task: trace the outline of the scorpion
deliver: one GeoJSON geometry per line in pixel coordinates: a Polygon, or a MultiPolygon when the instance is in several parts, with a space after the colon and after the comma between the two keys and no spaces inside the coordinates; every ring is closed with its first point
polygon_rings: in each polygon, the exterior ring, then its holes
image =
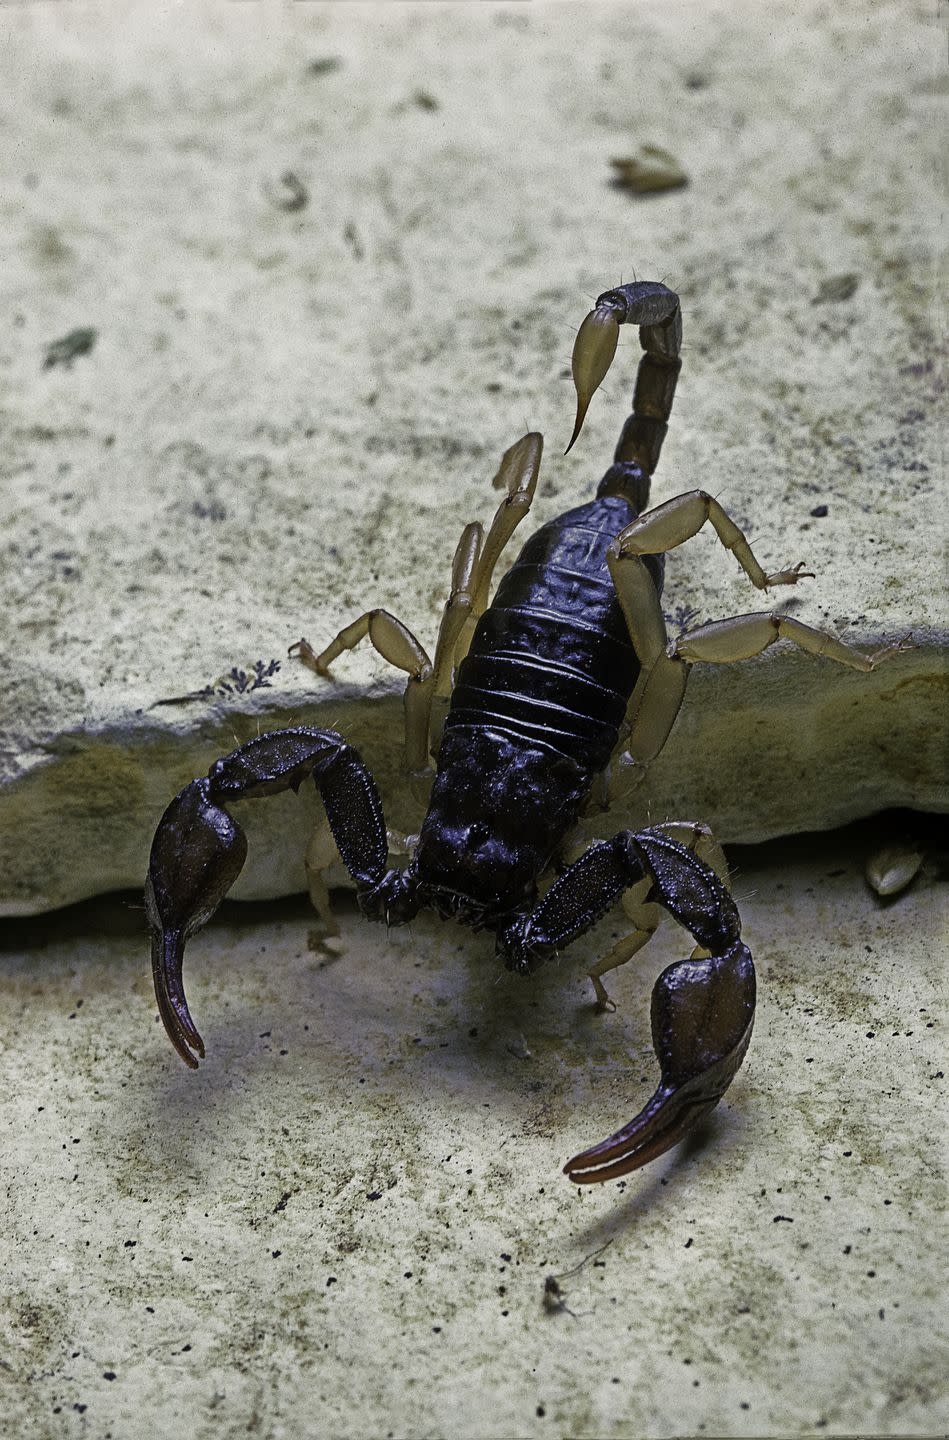
{"type": "Polygon", "coordinates": [[[637,326],[642,350],[630,412],[595,498],[549,521],[530,538],[488,603],[493,573],[510,536],[531,507],[540,469],[543,437],[531,431],[504,452],[494,484],[506,493],[486,534],[480,522],[466,525],[455,553],[449,594],[432,660],[410,630],[384,608],[367,611],[317,654],[305,639],[289,651],[322,677],[337,657],[367,637],[381,656],[408,675],[404,699],[406,765],[417,795],[429,794],[427,812],[402,870],[389,868],[389,836],[376,783],[357,751],[335,730],[299,726],[265,733],[237,747],[182,789],[163,814],[152,845],[145,893],[157,1004],[169,1039],[186,1064],[195,1069],[206,1051],[187,1006],[181,972],[186,941],[207,922],[240,872],[248,849],[244,833],[227,811],[229,801],[297,790],[311,775],[322,802],[322,815],[305,856],[311,899],[331,924],[324,872],[339,856],[352,879],[362,915],[390,926],[406,924],[424,907],[473,929],[494,932],[497,956],[508,971],[527,977],[586,932],[620,901],[632,927],[590,971],[598,1009],[614,1009],[602,979],[641,949],[658,927],[661,906],[693,936],[695,949],[661,973],[651,995],[651,1030],[661,1075],[655,1093],[631,1121],[566,1162],[563,1173],[580,1186],[624,1176],[669,1150],[719,1103],[744,1058],[752,1033],[757,982],[721,848],[706,824],[681,820],[617,833],[567,858],[571,833],[605,777],[608,797],[639,783],[675,723],[693,663],[727,663],[757,655],[779,639],[863,672],[871,671],[903,642],[868,655],[783,613],[765,611],[708,622],[669,641],[661,604],[665,554],[709,524],[757,589],[793,585],[807,576],[802,564],[768,575],[739,528],[713,496],[697,488],[648,509],[650,479],[659,459],[681,364],[681,314],[678,296],[661,282],[632,282],[601,293],[576,335],[572,366],[578,409],[569,451],[615,354],[621,324],[637,326]],[[438,736],[433,721],[435,699],[449,704],[438,736]]]}

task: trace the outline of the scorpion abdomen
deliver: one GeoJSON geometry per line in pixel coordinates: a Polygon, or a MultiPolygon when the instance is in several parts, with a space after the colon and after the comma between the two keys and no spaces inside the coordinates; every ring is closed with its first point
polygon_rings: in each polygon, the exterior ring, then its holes
{"type": "MultiPolygon", "coordinates": [[[[603,495],[562,515],[535,532],[501,582],[491,606],[480,619],[468,653],[459,670],[445,727],[487,727],[530,745],[542,745],[571,759],[591,777],[604,768],[612,754],[640,668],[606,562],[607,549],[619,532],[637,516],[637,510],[624,495],[603,495]]],[[[662,582],[662,560],[646,558],[658,590],[662,582]]]]}

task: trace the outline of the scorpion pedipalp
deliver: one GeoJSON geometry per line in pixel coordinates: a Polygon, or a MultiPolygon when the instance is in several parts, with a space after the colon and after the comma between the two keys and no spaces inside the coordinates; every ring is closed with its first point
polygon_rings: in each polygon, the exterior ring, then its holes
{"type": "Polygon", "coordinates": [[[667,1151],[718,1104],[744,1058],[751,1036],[755,1004],[755,974],[750,952],[738,941],[722,955],[681,961],[666,968],[655,984],[652,1002],[652,1041],[661,1066],[661,1082],[650,1100],[634,1119],[603,1141],[571,1158],[563,1172],[577,1184],[598,1183],[628,1174],[667,1151]]]}
{"type": "Polygon", "coordinates": [[[207,778],[192,781],[178,794],[165,811],[153,841],[145,892],[146,908],[152,933],[152,962],[156,996],[162,1021],[176,1051],[190,1068],[197,1068],[197,1056],[204,1057],[204,1044],[190,1016],[183,988],[182,967],[186,939],[207,922],[242,869],[248,846],[243,831],[224,810],[211,800],[211,783],[207,778]]]}
{"type": "Polygon", "coordinates": [[[386,869],[388,849],[384,817],[375,784],[356,752],[334,731],[299,727],[258,736],[213,764],[207,776],[188,783],[166,809],[154,836],[145,891],[146,909],[152,934],[153,975],[159,1012],[173,1046],[189,1068],[196,1068],[206,1049],[190,1015],[183,988],[182,971],[185,943],[209,920],[240,873],[247,853],[246,836],[224,807],[229,800],[264,797],[299,787],[311,774],[322,799],[337,849],[355,883],[363,908],[400,906],[400,913],[414,913],[411,887],[394,884],[386,869]]]}
{"type": "Polygon", "coordinates": [[[629,1123],[602,1142],[573,1157],[563,1170],[577,1184],[597,1183],[629,1173],[670,1148],[719,1102],[742,1062],[750,1041],[755,1004],[755,976],[751,953],[740,941],[740,916],[725,883],[701,857],[659,828],[637,832],[621,831],[610,840],[593,844],[561,874],[529,915],[518,918],[499,934],[499,949],[508,968],[527,975],[591,928],[623,891],[651,880],[650,899],[658,901],[696,940],[700,952],[667,968],[657,980],[652,996],[652,1036],[661,1071],[660,1085],[644,1109],[629,1123]]]}

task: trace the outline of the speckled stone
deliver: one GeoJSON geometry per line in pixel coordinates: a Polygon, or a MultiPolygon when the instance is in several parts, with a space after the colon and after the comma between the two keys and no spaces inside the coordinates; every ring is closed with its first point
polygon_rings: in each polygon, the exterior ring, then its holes
{"type": "MultiPolygon", "coordinates": [[[[151,834],[168,797],[237,740],[286,722],[344,725],[378,775],[393,828],[410,831],[419,819],[399,777],[399,678],[366,648],[339,662],[337,683],[319,683],[285,654],[302,633],[321,643],[366,607],[384,604],[432,644],[462,524],[491,514],[497,457],[529,425],[548,436],[535,519],[542,521],[589,495],[607,463],[627,405],[638,342],[630,335],[573,451],[561,456],[572,422],[571,341],[592,294],[634,273],[665,278],[683,297],[686,361],[654,491],[657,500],[701,484],[748,529],[768,569],[805,559],[818,577],[776,603],[869,649],[912,631],[917,646],[868,679],[781,647],[741,667],[696,670],[675,736],[634,803],[600,822],[611,828],[674,815],[705,818],[728,841],[824,827],[891,805],[946,807],[944,507],[933,423],[939,380],[933,365],[938,53],[929,12],[905,5],[795,6],[777,16],[747,0],[725,14],[674,6],[471,6],[217,5],[0,7],[0,206],[6,324],[0,325],[0,469],[4,562],[0,576],[0,913],[28,914],[142,880],[151,834]],[[669,149],[690,177],[686,188],[637,198],[612,187],[610,162],[647,144],[669,149]],[[161,707],[257,660],[282,662],[268,689],[161,707]]],[[[762,608],[761,598],[705,535],[669,559],[666,601],[673,626],[762,608]]],[[[234,894],[252,898],[298,890],[311,809],[289,797],[252,809],[250,860],[234,894]]]]}

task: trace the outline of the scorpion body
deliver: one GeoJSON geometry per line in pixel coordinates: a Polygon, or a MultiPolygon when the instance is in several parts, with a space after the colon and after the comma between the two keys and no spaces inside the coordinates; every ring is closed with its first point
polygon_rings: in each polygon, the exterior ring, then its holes
{"type": "Polygon", "coordinates": [[[786,616],[768,612],[713,622],[669,643],[660,605],[665,551],[686,541],[708,520],[758,589],[798,582],[802,566],[766,576],[740,530],[709,494],[694,490],[647,512],[649,485],[665,435],[680,366],[681,324],[678,297],[663,284],[638,282],[603,293],[578,333],[572,362],[579,406],[571,446],[615,352],[619,325],[638,325],[643,350],[630,414],[595,498],[550,521],[532,536],[488,603],[493,570],[508,538],[529,508],[540,466],[542,437],[530,433],[505,453],[495,483],[508,491],[486,537],[480,525],[468,525],[456,550],[451,591],[432,662],[410,631],[385,610],[367,611],[318,654],[303,640],[290,651],[324,677],[332,660],[367,636],[382,655],[406,672],[406,757],[410,775],[432,779],[427,812],[405,869],[388,869],[388,838],[378,791],[361,759],[336,731],[301,727],[265,734],[239,747],[179,793],[163,815],[153,844],[146,888],[156,993],[161,1017],[178,1054],[193,1068],[205,1049],[184,1000],[182,965],[185,942],[211,915],[243,866],[247,841],[226,808],[229,800],[273,794],[314,778],[326,815],[305,857],[314,901],[327,914],[322,871],[339,855],[352,877],[363,914],[391,925],[408,922],[424,907],[496,935],[496,952],[507,969],[525,976],[552,958],[621,900],[634,928],[590,972],[601,1009],[610,1005],[600,977],[630,958],[656,930],[659,904],[692,933],[696,950],[659,976],[652,995],[652,1034],[662,1073],[654,1096],[630,1123],[569,1161],[564,1170],[575,1183],[595,1183],[628,1173],[667,1150],[718,1103],[747,1051],[754,1015],[755,979],[722,853],[705,826],[673,822],[591,844],[544,890],[543,877],[558,864],[595,781],[611,763],[637,780],[661,748],[674,722],[693,661],[723,663],[758,653],[779,638],[857,669],[871,670],[889,651],[869,657],[786,616]],[[440,740],[432,742],[431,706],[436,696],[451,696],[440,740]]]}
{"type": "MultiPolygon", "coordinates": [[[[535,902],[538,883],[577,821],[596,777],[605,769],[616,747],[641,667],[608,565],[609,547],[647,505],[650,476],[659,457],[680,366],[681,321],[677,296],[663,285],[647,281],[599,297],[620,324],[633,317],[640,325],[643,348],[631,415],[595,498],[549,521],[528,540],[478,622],[457,674],[437,756],[437,771],[413,860],[389,893],[389,913],[408,918],[416,897],[465,924],[493,928],[535,902]]],[[[650,554],[644,561],[657,597],[661,593],[664,557],[650,554]]]]}
{"type": "MultiPolygon", "coordinates": [[[[470,648],[459,669],[439,749],[437,770],[413,865],[435,896],[445,896],[455,917],[489,925],[502,896],[508,909],[534,903],[537,882],[575,825],[597,775],[604,770],[615,748],[640,668],[605,560],[609,545],[638,512],[630,500],[613,493],[561,515],[535,533],[500,583],[495,599],[479,621],[470,648]],[[461,882],[470,904],[459,904],[461,882]]],[[[650,567],[660,589],[663,567],[656,561],[650,567]]]]}

